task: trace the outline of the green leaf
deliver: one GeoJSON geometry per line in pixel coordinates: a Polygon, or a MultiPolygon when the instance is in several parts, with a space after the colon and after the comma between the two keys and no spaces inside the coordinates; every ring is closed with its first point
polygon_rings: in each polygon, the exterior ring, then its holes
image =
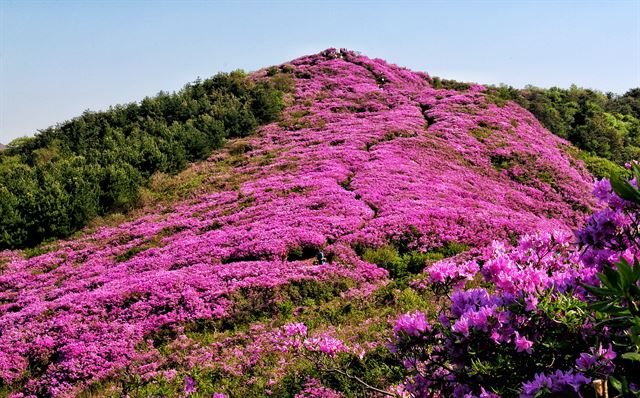
{"type": "Polygon", "coordinates": [[[632,283],[634,283],[634,278],[633,271],[629,264],[626,260],[622,259],[616,266],[618,270],[618,274],[620,277],[620,286],[624,292],[628,292],[629,289],[632,283]]]}
{"type": "Polygon", "coordinates": [[[600,280],[603,286],[604,285],[606,287],[609,292],[608,294],[611,294],[614,289],[615,291],[615,287],[605,274],[601,272],[602,273],[597,273],[597,276],[600,280]]]}
{"type": "Polygon", "coordinates": [[[610,293],[610,289],[601,288],[588,285],[583,285],[584,289],[596,296],[608,296],[610,293]]]}
{"type": "Polygon", "coordinates": [[[610,377],[609,381],[610,381],[613,387],[618,391],[622,391],[623,386],[621,381],[613,377],[610,377]]]}
{"type": "Polygon", "coordinates": [[[599,273],[598,276],[602,282],[604,284],[615,292],[619,291],[620,285],[620,280],[618,272],[610,267],[605,267],[602,271],[602,273],[599,273]]]}
{"type": "Polygon", "coordinates": [[[628,352],[623,354],[622,353],[622,358],[634,361],[640,361],[640,353],[634,352],[628,352]]]}
{"type": "Polygon", "coordinates": [[[640,180],[640,165],[635,163],[633,164],[632,165],[632,169],[634,177],[638,179],[639,182],[640,180]]]}
{"type": "Polygon", "coordinates": [[[632,185],[622,177],[618,175],[614,175],[610,180],[612,187],[615,193],[623,199],[637,203],[640,203],[640,192],[632,185]]]}
{"type": "Polygon", "coordinates": [[[637,257],[634,258],[633,267],[633,272],[636,283],[639,279],[640,281],[640,262],[637,257]]]}

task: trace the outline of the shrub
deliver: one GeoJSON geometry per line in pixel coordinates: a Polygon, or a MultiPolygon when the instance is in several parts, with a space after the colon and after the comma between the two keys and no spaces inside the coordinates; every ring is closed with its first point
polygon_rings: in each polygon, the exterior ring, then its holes
{"type": "Polygon", "coordinates": [[[387,270],[392,278],[405,278],[411,275],[417,274],[423,270],[427,264],[444,258],[453,256],[467,250],[469,246],[455,242],[448,242],[444,245],[427,252],[423,252],[415,250],[401,254],[397,247],[393,245],[387,245],[376,248],[369,248],[365,250],[362,256],[363,260],[381,267],[387,270]]]}
{"type": "MultiPolygon", "coordinates": [[[[611,185],[605,180],[596,185],[596,196],[608,203],[608,208],[594,214],[576,236],[582,250],[574,249],[568,236],[544,235],[523,238],[517,247],[508,250],[501,244],[494,244],[493,250],[484,254],[480,261],[485,287],[453,291],[449,304],[435,319],[426,313],[416,312],[403,315],[395,322],[395,336],[391,347],[411,374],[398,389],[414,396],[439,395],[466,397],[518,396],[522,397],[555,396],[584,396],[592,380],[610,378],[612,386],[625,396],[639,396],[640,392],[634,382],[640,371],[640,260],[640,232],[638,226],[640,211],[640,192],[635,181],[640,178],[640,167],[633,165],[634,181],[613,176],[611,185]]],[[[479,270],[474,259],[473,267],[453,262],[443,263],[446,268],[475,272],[479,270]]],[[[443,267],[435,264],[430,270],[433,276],[443,267]]],[[[443,278],[455,278],[458,273],[452,272],[443,278]]],[[[453,287],[437,277],[437,282],[453,287]]]]}
{"type": "Polygon", "coordinates": [[[598,178],[610,178],[615,175],[621,173],[624,169],[620,166],[613,162],[609,160],[595,155],[591,155],[585,152],[581,152],[580,157],[589,171],[594,176],[598,178]]]}

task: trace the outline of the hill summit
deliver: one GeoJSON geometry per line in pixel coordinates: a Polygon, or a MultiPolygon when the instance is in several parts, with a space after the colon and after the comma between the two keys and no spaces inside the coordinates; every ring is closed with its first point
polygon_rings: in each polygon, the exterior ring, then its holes
{"type": "MultiPolygon", "coordinates": [[[[227,325],[242,320],[242,311],[273,308],[281,288],[306,281],[336,285],[337,292],[385,283],[389,271],[366,261],[362,254],[368,249],[391,245],[401,253],[423,253],[450,247],[479,248],[495,240],[512,241],[520,235],[541,230],[570,230],[582,220],[585,211],[593,206],[590,192],[592,179],[580,163],[568,154],[569,143],[545,130],[531,114],[513,102],[500,101],[483,86],[473,85],[456,90],[436,88],[430,75],[415,72],[349,51],[332,49],[253,73],[252,79],[270,79],[294,86],[280,121],[263,126],[253,137],[231,141],[207,161],[191,167],[202,183],[187,200],[145,209],[144,216],[113,226],[88,229],[74,239],[55,242],[33,257],[19,250],[0,253],[0,384],[35,395],[71,396],[95,382],[135,373],[150,380],[171,363],[164,348],[189,325],[220,321],[227,325]],[[330,261],[316,265],[313,260],[321,249],[330,261]]],[[[198,363],[204,367],[221,361],[219,351],[199,346],[198,363]]]]}

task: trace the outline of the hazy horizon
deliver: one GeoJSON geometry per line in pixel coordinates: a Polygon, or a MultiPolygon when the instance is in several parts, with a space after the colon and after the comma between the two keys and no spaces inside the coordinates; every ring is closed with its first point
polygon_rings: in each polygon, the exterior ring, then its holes
{"type": "Polygon", "coordinates": [[[0,142],[4,143],[79,115],[86,109],[97,111],[116,104],[136,101],[161,91],[173,91],[196,79],[235,69],[254,70],[333,47],[345,47],[372,57],[448,79],[515,86],[568,87],[573,85],[621,94],[640,83],[640,1],[598,2],[517,2],[495,1],[473,2],[451,1],[385,3],[345,2],[156,2],[28,2],[2,1],[0,5],[0,142]]]}

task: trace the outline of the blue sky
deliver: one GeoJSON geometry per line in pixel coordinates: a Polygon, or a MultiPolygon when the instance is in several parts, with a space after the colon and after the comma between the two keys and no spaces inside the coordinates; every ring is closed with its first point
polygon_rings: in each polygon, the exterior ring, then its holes
{"type": "Polygon", "coordinates": [[[22,1],[0,0],[0,142],[5,143],[80,114],[84,109],[99,110],[114,104],[134,101],[162,90],[172,91],[197,78],[235,69],[253,70],[332,47],[345,47],[404,66],[446,78],[484,83],[567,87],[571,84],[621,93],[632,87],[640,86],[640,0],[618,1],[400,1],[393,2],[371,1],[238,1],[234,2],[178,1],[22,1]]]}

